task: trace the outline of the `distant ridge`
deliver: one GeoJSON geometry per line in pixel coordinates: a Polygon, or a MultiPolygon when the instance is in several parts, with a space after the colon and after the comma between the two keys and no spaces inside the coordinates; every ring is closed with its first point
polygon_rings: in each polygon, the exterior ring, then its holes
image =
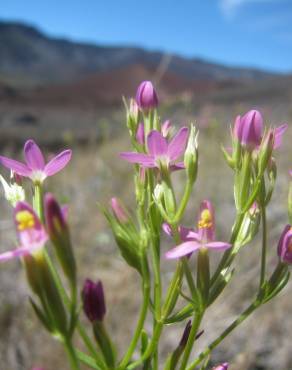
{"type": "Polygon", "coordinates": [[[108,73],[112,71],[139,65],[152,72],[158,78],[165,73],[169,73],[178,80],[182,78],[182,85],[184,81],[189,85],[198,81],[214,82],[231,81],[258,81],[272,78],[278,75],[257,69],[245,68],[233,68],[196,58],[190,59],[175,55],[168,56],[159,51],[148,51],[142,48],[117,46],[119,47],[105,46],[70,41],[65,39],[49,37],[35,27],[21,23],[0,21],[0,79],[15,78],[19,81],[31,81],[36,84],[59,83],[69,83],[83,79],[96,74],[108,73]]]}

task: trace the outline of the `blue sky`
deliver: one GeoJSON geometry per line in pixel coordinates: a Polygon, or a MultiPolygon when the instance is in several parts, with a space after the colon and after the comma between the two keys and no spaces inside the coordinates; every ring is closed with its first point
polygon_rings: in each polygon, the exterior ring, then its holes
{"type": "Polygon", "coordinates": [[[142,1],[124,0],[58,0],[43,1],[37,0],[2,0],[0,11],[0,18],[6,20],[18,20],[32,23],[51,35],[66,37],[77,40],[111,45],[122,44],[143,46],[149,49],[158,49],[191,57],[199,57],[231,65],[253,66],[278,71],[292,71],[292,0],[155,0],[142,1]]]}

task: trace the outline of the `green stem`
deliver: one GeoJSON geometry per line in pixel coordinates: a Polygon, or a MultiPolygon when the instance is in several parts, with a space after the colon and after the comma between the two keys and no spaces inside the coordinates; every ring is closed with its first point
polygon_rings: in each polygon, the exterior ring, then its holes
{"type": "Polygon", "coordinates": [[[259,307],[261,303],[259,301],[255,301],[229,326],[223,331],[221,335],[208,346],[198,357],[187,369],[188,370],[194,370],[204,359],[206,357],[212,352],[212,350],[220,344],[226,336],[227,336],[249,316],[253,311],[259,307]]]}
{"type": "Polygon", "coordinates": [[[193,182],[192,182],[188,180],[187,181],[184,192],[183,197],[180,204],[179,208],[176,213],[174,221],[175,223],[179,223],[183,215],[189,200],[192,190],[193,182]]]}
{"type": "MultiPolygon", "coordinates": [[[[216,270],[211,279],[211,286],[215,284],[222,270],[232,262],[235,256],[232,256],[232,252],[233,248],[230,248],[224,253],[216,270]]],[[[230,239],[230,244],[234,244],[243,221],[245,214],[240,212],[236,215],[236,219],[233,227],[232,232],[230,239]]]]}
{"type": "Polygon", "coordinates": [[[44,218],[43,199],[43,188],[41,183],[37,182],[34,187],[34,188],[33,207],[41,221],[44,223],[44,218]]]}
{"type": "Polygon", "coordinates": [[[67,353],[72,370],[80,370],[80,368],[78,358],[70,339],[66,338],[65,338],[63,342],[65,348],[67,353]]]}
{"type": "Polygon", "coordinates": [[[128,370],[134,369],[140,365],[152,355],[155,351],[158,345],[161,333],[162,333],[164,320],[166,319],[172,309],[173,305],[176,301],[180,291],[182,273],[183,271],[182,261],[179,261],[174,275],[168,290],[165,302],[162,308],[162,312],[161,321],[157,322],[155,328],[152,338],[146,350],[143,354],[140,359],[134,362],[127,367],[128,370]]]}
{"type": "Polygon", "coordinates": [[[185,349],[180,368],[181,370],[185,370],[187,365],[187,363],[193,347],[199,327],[203,317],[203,313],[196,312],[192,325],[190,333],[188,339],[185,349]]]}
{"type": "Polygon", "coordinates": [[[150,296],[150,289],[149,278],[148,273],[147,275],[144,279],[143,284],[143,302],[140,313],[135,332],[133,336],[132,340],[127,351],[119,365],[118,369],[124,369],[127,365],[131,358],[141,334],[143,328],[147,313],[150,296]]]}
{"type": "Polygon", "coordinates": [[[261,288],[265,280],[266,266],[267,243],[267,228],[266,211],[265,206],[262,206],[262,245],[261,264],[260,282],[260,286],[259,287],[261,288]]]}

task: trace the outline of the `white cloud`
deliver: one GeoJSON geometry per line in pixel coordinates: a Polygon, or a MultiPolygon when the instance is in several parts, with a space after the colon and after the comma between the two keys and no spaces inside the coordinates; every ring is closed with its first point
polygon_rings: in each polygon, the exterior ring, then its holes
{"type": "Polygon", "coordinates": [[[265,3],[278,2],[282,0],[220,0],[219,4],[222,11],[225,16],[229,18],[233,16],[238,10],[240,7],[248,4],[261,3],[265,3]]]}

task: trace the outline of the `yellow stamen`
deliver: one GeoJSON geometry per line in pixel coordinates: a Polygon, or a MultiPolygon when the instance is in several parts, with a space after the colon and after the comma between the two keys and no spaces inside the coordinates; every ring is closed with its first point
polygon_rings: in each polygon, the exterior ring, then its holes
{"type": "Polygon", "coordinates": [[[201,217],[198,223],[198,228],[208,228],[212,227],[213,223],[212,222],[212,217],[211,213],[208,209],[204,209],[201,213],[201,217]]]}
{"type": "Polygon", "coordinates": [[[33,214],[26,210],[22,210],[24,211],[19,211],[16,215],[17,227],[19,231],[21,231],[32,228],[35,226],[35,222],[33,214]]]}

